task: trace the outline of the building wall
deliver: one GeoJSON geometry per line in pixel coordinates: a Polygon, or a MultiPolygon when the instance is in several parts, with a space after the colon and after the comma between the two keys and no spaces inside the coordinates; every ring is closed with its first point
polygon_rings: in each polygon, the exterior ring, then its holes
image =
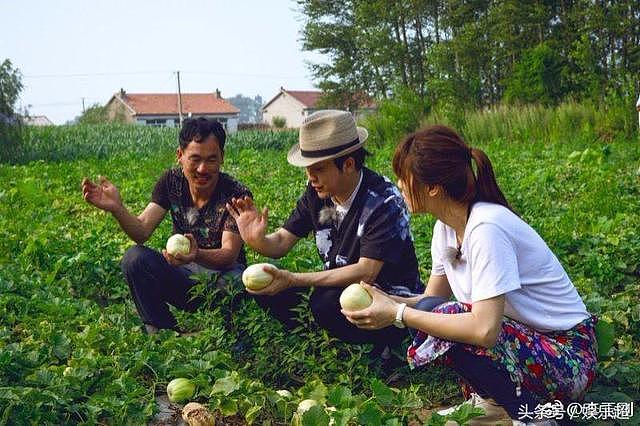
{"type": "MultiPolygon", "coordinates": [[[[164,115],[140,115],[135,117],[135,123],[141,125],[145,125],[161,127],[180,127],[178,114],[174,116],[164,115]]],[[[224,126],[226,133],[234,133],[237,131],[238,117],[237,115],[203,115],[191,116],[191,114],[183,115],[183,119],[199,117],[203,117],[219,121],[224,126]]]]}
{"type": "Polygon", "coordinates": [[[135,118],[129,109],[121,102],[114,98],[106,105],[107,116],[110,121],[116,121],[116,117],[121,118],[128,123],[132,123],[136,122],[135,118]]]}
{"type": "Polygon", "coordinates": [[[286,93],[281,92],[277,99],[276,99],[263,110],[263,122],[271,125],[273,118],[277,116],[286,118],[286,127],[299,128],[306,116],[304,106],[294,98],[286,93]]]}

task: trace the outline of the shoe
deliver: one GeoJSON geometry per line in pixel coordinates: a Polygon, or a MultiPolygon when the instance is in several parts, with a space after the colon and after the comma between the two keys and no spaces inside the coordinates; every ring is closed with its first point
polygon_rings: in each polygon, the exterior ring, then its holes
{"type": "MultiPolygon", "coordinates": [[[[484,415],[469,420],[468,425],[478,426],[485,425],[512,425],[513,421],[505,410],[492,399],[485,399],[481,397],[476,393],[472,393],[469,399],[463,403],[473,405],[471,406],[481,408],[485,411],[484,415]]],[[[438,411],[437,413],[442,416],[446,416],[451,414],[460,408],[462,404],[438,411]]],[[[449,420],[446,424],[447,426],[456,424],[457,423],[449,420]]]]}

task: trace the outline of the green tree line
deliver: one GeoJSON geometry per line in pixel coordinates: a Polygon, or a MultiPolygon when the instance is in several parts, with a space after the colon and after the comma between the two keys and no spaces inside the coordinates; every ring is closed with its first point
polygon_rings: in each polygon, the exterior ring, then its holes
{"type": "Polygon", "coordinates": [[[482,108],[503,102],[555,104],[567,98],[578,100],[601,100],[612,94],[634,97],[639,87],[640,63],[640,3],[636,0],[449,0],[296,0],[303,21],[302,38],[303,49],[323,54],[328,61],[310,65],[315,80],[326,94],[325,103],[354,108],[363,93],[382,100],[408,88],[429,106],[454,103],[470,108],[482,108]]]}

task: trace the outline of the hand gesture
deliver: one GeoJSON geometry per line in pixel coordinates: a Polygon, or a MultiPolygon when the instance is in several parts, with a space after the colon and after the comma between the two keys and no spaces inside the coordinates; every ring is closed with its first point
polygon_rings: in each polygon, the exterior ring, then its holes
{"type": "Polygon", "coordinates": [[[97,184],[87,178],[83,178],[82,183],[82,188],[83,198],[89,203],[102,210],[109,212],[113,212],[122,207],[122,201],[118,190],[105,176],[99,176],[97,184]]]}
{"type": "Polygon", "coordinates": [[[264,288],[260,290],[254,290],[246,289],[249,293],[257,295],[267,295],[271,296],[277,294],[293,285],[293,274],[287,270],[274,268],[270,266],[264,266],[263,270],[273,276],[272,282],[264,288]]]}
{"type": "Polygon", "coordinates": [[[369,292],[373,299],[372,304],[367,308],[357,311],[349,311],[341,310],[342,314],[346,317],[348,321],[360,328],[370,330],[380,329],[392,325],[395,319],[398,303],[393,300],[384,292],[362,281],[360,284],[369,292]]]}
{"type": "Polygon", "coordinates": [[[188,254],[184,255],[180,253],[177,253],[173,256],[164,249],[161,251],[164,257],[168,263],[174,266],[181,266],[189,263],[194,262],[197,256],[198,249],[197,242],[192,234],[183,234],[188,238],[190,242],[190,250],[188,254]]]}
{"type": "Polygon", "coordinates": [[[236,221],[241,236],[244,241],[251,246],[265,238],[268,221],[268,209],[264,208],[262,213],[259,212],[250,197],[246,196],[242,198],[233,198],[226,205],[227,210],[236,221]]]}

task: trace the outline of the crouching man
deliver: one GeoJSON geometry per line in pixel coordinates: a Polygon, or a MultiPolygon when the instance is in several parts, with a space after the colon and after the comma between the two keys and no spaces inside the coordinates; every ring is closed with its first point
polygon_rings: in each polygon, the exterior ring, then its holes
{"type": "Polygon", "coordinates": [[[85,178],[82,183],[83,198],[89,203],[100,209],[110,213],[118,222],[123,231],[138,244],[126,251],[121,265],[137,310],[148,333],[154,333],[159,329],[176,329],[176,320],[169,309],[169,304],[186,311],[193,311],[204,301],[200,298],[193,301],[189,292],[196,283],[188,277],[199,272],[240,275],[247,264],[242,241],[234,218],[226,211],[225,206],[232,198],[252,196],[248,189],[230,176],[220,171],[224,158],[225,131],[220,123],[202,118],[187,120],[181,130],[177,158],[180,167],[167,170],[156,183],[150,202],[140,215],[135,216],[124,206],[117,188],[104,177],[97,184],[85,178]],[[190,252],[186,255],[171,255],[162,249],[162,253],[142,245],[147,241],[166,215],[169,210],[171,214],[174,233],[185,234],[190,241],[190,252]]]}
{"type": "Polygon", "coordinates": [[[405,331],[395,327],[373,331],[360,329],[348,322],[340,312],[339,298],[344,287],[362,280],[375,283],[387,292],[397,295],[421,294],[425,289],[418,276],[418,266],[409,227],[409,214],[400,192],[390,181],[364,166],[366,152],[363,147],[368,131],[357,126],[350,112],[327,110],[311,114],[300,127],[299,142],[289,152],[287,159],[291,165],[305,168],[309,183],[286,223],[274,233],[266,234],[268,219],[267,208],[259,212],[249,197],[235,199],[226,207],[236,220],[241,236],[248,245],[264,256],[279,258],[288,253],[298,240],[313,232],[318,252],[324,265],[323,271],[303,273],[269,269],[274,278],[273,282],[262,291],[252,291],[260,305],[268,309],[272,315],[290,327],[295,325],[292,309],[301,302],[301,293],[309,287],[315,287],[310,300],[312,313],[319,326],[343,341],[354,343],[374,343],[378,349],[397,344],[405,336],[405,331]]]}

